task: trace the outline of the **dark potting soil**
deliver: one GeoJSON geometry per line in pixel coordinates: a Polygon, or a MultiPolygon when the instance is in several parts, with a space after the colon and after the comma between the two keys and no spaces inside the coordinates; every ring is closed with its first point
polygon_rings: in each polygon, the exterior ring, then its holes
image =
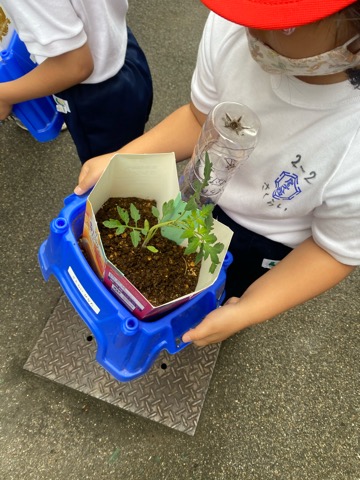
{"type": "MultiPolygon", "coordinates": [[[[156,218],[152,215],[151,208],[155,205],[155,201],[131,197],[127,198],[116,197],[108,199],[96,214],[96,218],[104,249],[107,257],[148,300],[155,306],[163,304],[193,292],[196,287],[201,263],[195,265],[195,254],[184,255],[184,247],[178,245],[172,241],[161,236],[159,230],[149,243],[157,249],[159,253],[154,253],[145,248],[141,248],[141,242],[137,248],[133,246],[130,236],[130,229],[119,235],[115,235],[115,230],[104,226],[103,221],[111,219],[120,219],[117,210],[117,206],[129,211],[131,202],[139,209],[141,219],[138,223],[142,225],[147,218],[151,226],[156,223],[156,218]]],[[[135,225],[131,219],[130,224],[135,225]]]]}

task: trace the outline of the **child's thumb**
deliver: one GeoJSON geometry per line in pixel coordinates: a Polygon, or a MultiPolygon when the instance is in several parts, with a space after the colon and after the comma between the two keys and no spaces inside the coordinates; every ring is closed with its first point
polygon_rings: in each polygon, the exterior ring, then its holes
{"type": "Polygon", "coordinates": [[[196,334],[194,329],[191,329],[185,333],[182,337],[182,341],[185,343],[188,343],[193,341],[196,340],[196,334]]]}
{"type": "Polygon", "coordinates": [[[79,196],[83,195],[83,194],[88,190],[84,189],[80,184],[78,185],[74,188],[74,193],[79,196]]]}
{"type": "Polygon", "coordinates": [[[81,195],[88,191],[96,182],[97,178],[93,178],[93,176],[87,167],[87,165],[84,165],[81,171],[79,176],[78,185],[75,187],[74,192],[77,195],[81,195]]]}

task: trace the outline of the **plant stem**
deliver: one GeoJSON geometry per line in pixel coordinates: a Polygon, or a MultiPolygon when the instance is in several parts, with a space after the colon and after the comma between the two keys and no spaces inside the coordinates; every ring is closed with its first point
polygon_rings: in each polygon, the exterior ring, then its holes
{"type": "Polygon", "coordinates": [[[184,215],[185,213],[184,211],[180,216],[175,219],[171,219],[171,220],[153,225],[149,230],[142,244],[142,247],[145,248],[153,237],[158,229],[168,225],[175,224],[175,223],[179,225],[184,225],[186,226],[183,222],[179,221],[184,215]]]}

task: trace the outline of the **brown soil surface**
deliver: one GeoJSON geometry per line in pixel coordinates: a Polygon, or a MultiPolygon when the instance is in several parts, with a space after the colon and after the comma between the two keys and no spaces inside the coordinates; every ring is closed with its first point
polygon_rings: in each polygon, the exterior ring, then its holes
{"type": "Polygon", "coordinates": [[[154,201],[135,198],[117,198],[109,198],[96,214],[96,218],[106,256],[153,305],[157,306],[193,292],[196,286],[200,269],[200,264],[195,265],[195,255],[184,255],[184,248],[165,238],[158,232],[149,243],[158,249],[158,253],[151,252],[146,248],[142,248],[141,244],[135,248],[131,241],[129,229],[120,235],[115,235],[115,229],[108,228],[103,225],[103,221],[111,219],[119,219],[116,206],[119,206],[128,211],[132,202],[140,212],[142,225],[145,218],[149,220],[150,225],[155,224],[156,220],[151,213],[151,206],[156,205],[154,201]]]}

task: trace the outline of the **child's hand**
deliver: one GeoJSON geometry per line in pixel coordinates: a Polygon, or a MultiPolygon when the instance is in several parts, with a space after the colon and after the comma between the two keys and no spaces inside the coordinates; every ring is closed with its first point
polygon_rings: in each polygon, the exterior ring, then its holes
{"type": "Polygon", "coordinates": [[[110,161],[113,156],[115,152],[114,153],[106,154],[93,158],[85,162],[85,164],[83,165],[79,175],[78,185],[74,188],[74,194],[81,195],[88,191],[92,187],[93,187],[110,161]]]}
{"type": "Polygon", "coordinates": [[[224,340],[249,325],[242,317],[241,310],[241,299],[233,297],[227,301],[225,305],[209,313],[202,321],[199,325],[185,333],[181,339],[185,342],[192,342],[198,346],[203,346],[214,343],[220,342],[224,340]]]}
{"type": "Polygon", "coordinates": [[[342,264],[323,249],[310,237],[292,251],[279,263],[259,278],[242,294],[241,298],[232,298],[223,306],[209,313],[197,327],[186,332],[181,339],[185,342],[193,342],[199,346],[220,342],[235,333],[245,328],[268,320],[312,298],[333,287],[353,271],[356,267],[350,265],[342,264]]]}

